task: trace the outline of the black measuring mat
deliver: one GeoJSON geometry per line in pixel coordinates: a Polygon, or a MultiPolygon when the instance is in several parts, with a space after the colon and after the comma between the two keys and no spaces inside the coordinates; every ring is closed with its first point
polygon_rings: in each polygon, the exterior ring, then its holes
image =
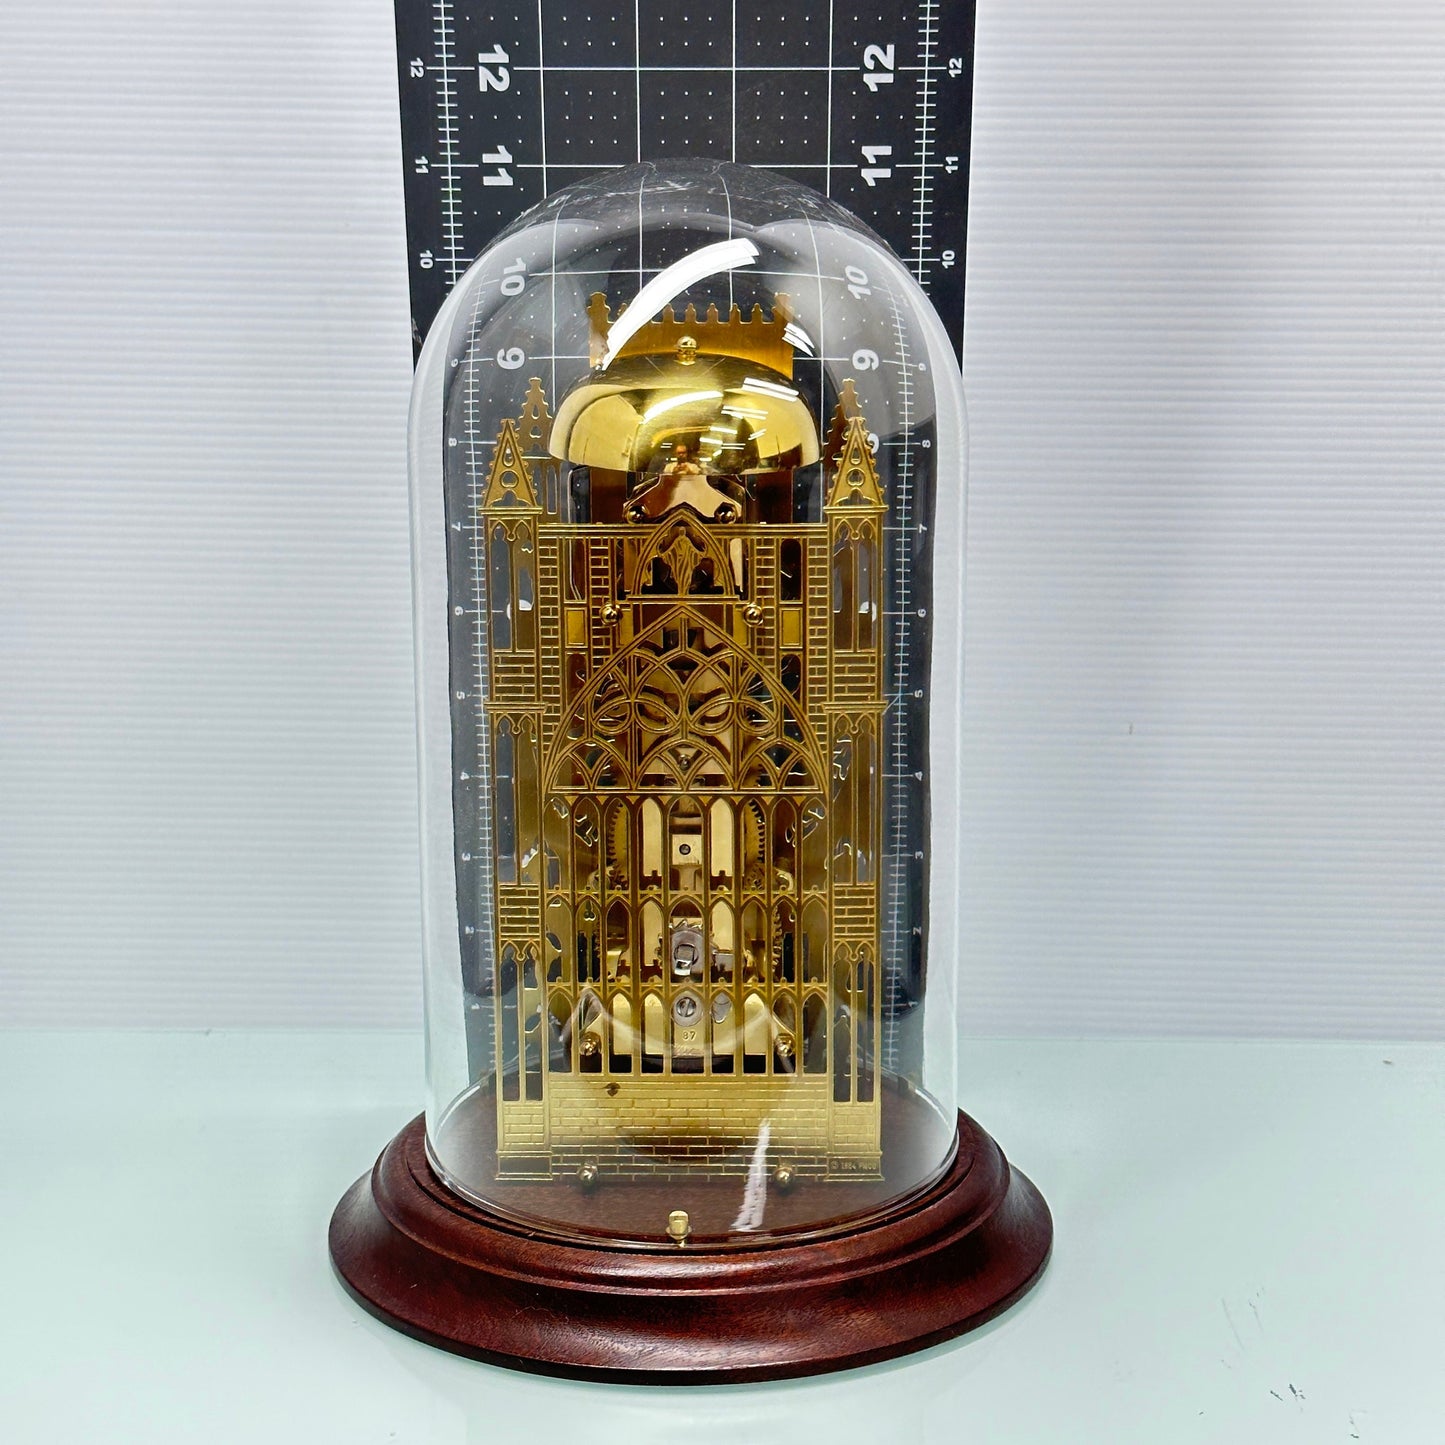
{"type": "Polygon", "coordinates": [[[615,0],[545,0],[469,6],[450,0],[396,0],[413,338],[417,348],[451,287],[499,230],[545,195],[585,175],[639,161],[701,156],[767,166],[832,196],[869,224],[903,257],[936,306],[957,348],[962,342],[975,0],[615,0]]]}

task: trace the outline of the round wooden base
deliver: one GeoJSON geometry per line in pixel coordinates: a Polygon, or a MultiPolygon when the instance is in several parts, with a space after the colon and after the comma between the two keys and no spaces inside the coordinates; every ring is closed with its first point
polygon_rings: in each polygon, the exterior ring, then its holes
{"type": "Polygon", "coordinates": [[[407,1126],[336,1206],[329,1235],[332,1260],[344,1285],[363,1307],[401,1331],[442,1348],[515,1368],[576,1377],[637,1383],[723,1383],[815,1374],[897,1356],[958,1335],[1000,1313],[1030,1287],[1048,1261],[1052,1221],[1041,1195],[967,1115],[959,1114],[959,1148],[951,1168],[929,1189],[855,1230],[812,1239],[713,1249],[683,1246],[664,1251],[618,1248],[541,1233],[462,1201],[440,1183],[426,1159],[422,1118],[407,1126]]]}

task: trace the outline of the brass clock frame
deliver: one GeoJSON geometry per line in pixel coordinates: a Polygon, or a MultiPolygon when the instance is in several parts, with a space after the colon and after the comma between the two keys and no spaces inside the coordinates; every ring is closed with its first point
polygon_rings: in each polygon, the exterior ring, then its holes
{"type": "Polygon", "coordinates": [[[854,386],[845,384],[825,443],[794,386],[787,297],[772,312],[665,311],[610,348],[610,309],[600,293],[590,304],[594,369],[550,414],[539,378],[499,432],[481,506],[487,570],[490,677],[484,712],[493,786],[497,1168],[500,1179],[746,1173],[761,1130],[793,1176],[879,1178],[881,1084],[878,1076],[883,664],[879,604],[885,500],[854,386]],[[795,475],[822,460],[822,521],[794,520],[795,475]],[[563,520],[563,486],[586,488],[581,520],[563,520]]]}

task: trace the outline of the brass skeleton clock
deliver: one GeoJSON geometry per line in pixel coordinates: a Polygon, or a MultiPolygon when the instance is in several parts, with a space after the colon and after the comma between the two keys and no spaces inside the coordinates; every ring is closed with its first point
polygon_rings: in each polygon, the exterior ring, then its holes
{"type": "Polygon", "coordinates": [[[878,851],[882,806],[879,740],[884,706],[878,588],[884,499],[855,388],[846,382],[825,447],[794,380],[786,295],[768,313],[665,308],[608,357],[609,304],[601,292],[589,304],[594,369],[550,417],[539,377],[497,435],[483,503],[493,675],[486,711],[494,781],[498,1163],[502,1176],[549,1178],[562,1169],[614,1176],[702,1171],[746,1174],[764,1121],[780,1163],[798,1176],[878,1175],[880,1117],[874,1046],[880,1023],[878,851]],[[795,521],[795,472],[820,462],[824,501],[819,521],[795,521]],[[562,515],[559,469],[586,467],[584,517],[562,515]]]}
{"type": "Polygon", "coordinates": [[[331,1247],[344,1281],[370,1309],[422,1337],[493,1360],[626,1379],[726,1379],[807,1372],[895,1353],[967,1328],[1025,1290],[1045,1261],[1051,1229],[1042,1200],[957,1105],[955,1078],[964,435],[961,388],[950,342],[908,272],[867,229],[823,196],[747,167],[693,163],[612,173],[558,192],[501,236],[454,290],[423,350],[412,405],[412,488],[426,944],[429,1107],[337,1209],[331,1247]]]}

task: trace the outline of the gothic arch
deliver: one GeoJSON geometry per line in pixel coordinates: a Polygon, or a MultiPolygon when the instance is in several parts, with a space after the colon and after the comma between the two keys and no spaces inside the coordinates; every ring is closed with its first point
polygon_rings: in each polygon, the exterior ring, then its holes
{"type": "Polygon", "coordinates": [[[828,773],[807,718],[779,678],[698,612],[680,605],[621,650],[575,703],[559,729],[544,770],[546,788],[560,792],[637,791],[645,775],[647,792],[697,790],[821,792],[828,773]],[[689,633],[705,630],[712,639],[705,648],[695,646],[689,633]],[[639,749],[637,755],[625,758],[617,742],[626,739],[639,749]],[[643,738],[656,739],[651,746],[637,746],[643,738]]]}
{"type": "Polygon", "coordinates": [[[655,562],[661,562],[676,582],[678,596],[737,597],[740,591],[732,560],[716,532],[684,513],[670,512],[641,540],[630,567],[624,572],[623,584],[628,596],[643,594],[655,562]],[[693,581],[703,561],[711,563],[712,588],[694,590],[693,581]]]}

